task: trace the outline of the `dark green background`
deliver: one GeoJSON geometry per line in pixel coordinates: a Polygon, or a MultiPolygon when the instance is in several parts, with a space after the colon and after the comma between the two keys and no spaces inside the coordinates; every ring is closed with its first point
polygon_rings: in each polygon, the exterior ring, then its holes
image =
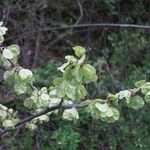
{"type": "MultiPolygon", "coordinates": [[[[8,27],[9,31],[7,32],[5,44],[18,43],[21,47],[21,54],[19,62],[22,66],[32,69],[35,73],[35,78],[37,79],[36,86],[40,87],[45,86],[49,87],[53,79],[59,75],[57,69],[64,61],[64,56],[73,53],[71,46],[78,45],[86,47],[87,51],[88,61],[96,67],[99,78],[97,82],[87,86],[88,92],[87,98],[103,97],[109,92],[115,93],[120,90],[133,87],[135,82],[142,79],[150,80],[150,30],[135,29],[109,28],[101,28],[97,27],[73,29],[53,30],[47,31],[47,29],[56,26],[70,25],[75,23],[78,19],[80,15],[80,11],[76,0],[0,0],[0,20],[4,20],[4,25],[8,27]],[[104,59],[108,63],[104,65],[104,59]],[[59,39],[62,35],[64,37],[59,39]]],[[[80,111],[80,120],[75,124],[62,120],[61,116],[51,116],[50,122],[39,126],[37,131],[33,132],[26,130],[16,132],[12,138],[7,137],[0,141],[0,150],[29,150],[33,149],[38,150],[150,150],[150,106],[148,105],[138,111],[130,110],[123,104],[120,104],[121,114],[120,120],[112,124],[105,123],[92,119],[90,115],[83,110],[80,111]]],[[[150,24],[150,0],[80,0],[83,11],[83,15],[79,24],[100,23],[114,23],[139,24],[146,25],[150,24]]],[[[1,100],[8,105],[20,111],[20,115],[25,116],[26,112],[22,105],[22,97],[15,98],[10,86],[4,85],[1,75],[0,82],[2,82],[0,88],[1,100]]],[[[0,70],[1,74],[4,72],[0,70]]]]}

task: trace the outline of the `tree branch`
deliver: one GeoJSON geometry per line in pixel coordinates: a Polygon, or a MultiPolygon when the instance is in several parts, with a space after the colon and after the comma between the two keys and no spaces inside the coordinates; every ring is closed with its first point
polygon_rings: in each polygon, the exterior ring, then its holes
{"type": "Polygon", "coordinates": [[[43,110],[43,111],[32,114],[32,115],[25,118],[15,125],[15,128],[11,129],[8,129],[4,130],[0,133],[0,137],[1,137],[6,133],[15,129],[18,129],[22,127],[22,125],[23,125],[28,122],[29,122],[35,118],[36,118],[43,115],[48,113],[57,109],[63,109],[61,110],[70,109],[74,107],[76,108],[80,108],[88,106],[88,104],[81,105],[77,104],[62,104],[63,101],[60,102],[60,103],[54,106],[52,106],[43,110]]]}
{"type": "Polygon", "coordinates": [[[121,24],[105,23],[87,23],[83,24],[79,24],[71,25],[66,25],[59,27],[55,27],[55,26],[53,27],[41,29],[39,30],[42,31],[57,30],[59,30],[71,28],[87,28],[91,27],[89,28],[93,27],[108,28],[126,28],[139,29],[143,29],[147,30],[146,29],[150,30],[150,25],[145,25],[129,24],[121,24]]]}
{"type": "MultiPolygon", "coordinates": [[[[31,115],[25,118],[18,123],[17,123],[13,129],[9,129],[3,130],[0,134],[0,138],[6,133],[8,133],[9,131],[13,131],[12,130],[21,128],[25,123],[29,122],[35,118],[36,118],[43,115],[55,110],[60,109],[64,110],[66,109],[77,108],[81,108],[86,107],[90,104],[89,103],[81,104],[63,104],[63,100],[60,100],[62,101],[58,104],[54,106],[49,107],[45,109],[40,112],[34,113],[31,115]]],[[[139,92],[139,89],[135,89],[137,88],[133,89],[129,89],[129,90],[131,93],[133,97],[135,94],[139,92]]],[[[105,103],[108,101],[106,100],[101,100],[105,103]]]]}
{"type": "MultiPolygon", "coordinates": [[[[19,37],[19,38],[24,36],[28,36],[27,35],[42,31],[50,31],[57,30],[72,29],[70,30],[74,29],[87,28],[99,28],[104,29],[102,28],[118,29],[135,29],[150,30],[150,25],[146,25],[130,24],[122,24],[106,23],[84,23],[82,24],[77,24],[69,25],[55,26],[44,28],[42,28],[37,31],[37,30],[29,32],[27,32],[23,31],[22,33],[17,35],[17,36],[9,38],[6,39],[6,41],[11,39],[19,37]]],[[[64,34],[67,33],[67,30],[65,33],[61,35],[60,35],[59,39],[57,39],[53,41],[52,41],[51,45],[55,44],[58,40],[63,38],[63,37],[67,35],[68,34],[64,34]]]]}
{"type": "MultiPolygon", "coordinates": [[[[9,131],[13,131],[12,130],[21,128],[25,123],[29,122],[35,118],[36,118],[43,115],[55,110],[60,109],[64,110],[66,109],[77,108],[81,108],[86,107],[90,104],[89,103],[77,104],[63,104],[63,100],[60,100],[62,101],[58,104],[54,106],[49,107],[45,109],[40,112],[34,113],[31,115],[25,118],[18,123],[16,124],[14,128],[10,129],[3,130],[0,134],[0,138],[6,133],[8,133],[9,131]]],[[[133,89],[129,89],[129,92],[130,90],[132,96],[133,96],[140,91],[138,90],[140,89],[136,89],[137,88],[133,89]]],[[[107,100],[102,100],[102,102],[107,103],[107,100]]]]}

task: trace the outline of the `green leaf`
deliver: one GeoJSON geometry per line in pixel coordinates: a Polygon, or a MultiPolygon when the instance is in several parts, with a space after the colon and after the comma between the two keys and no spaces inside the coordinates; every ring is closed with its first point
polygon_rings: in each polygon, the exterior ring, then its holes
{"type": "Polygon", "coordinates": [[[64,97],[65,95],[65,87],[63,83],[57,87],[56,88],[56,92],[58,95],[58,97],[64,97]]]}
{"type": "Polygon", "coordinates": [[[20,82],[16,84],[15,85],[15,90],[17,94],[22,94],[26,92],[27,90],[27,85],[24,83],[20,82]]]}
{"type": "Polygon", "coordinates": [[[48,105],[53,106],[60,103],[61,102],[61,98],[56,98],[58,97],[54,98],[50,98],[50,104],[48,105]]]}
{"type": "MultiPolygon", "coordinates": [[[[76,92],[76,88],[72,85],[68,83],[67,84],[65,88],[65,93],[67,97],[73,100],[75,100],[76,92]]],[[[63,90],[64,90],[64,89],[63,88],[63,90]]]]}
{"type": "Polygon", "coordinates": [[[9,70],[8,72],[7,70],[4,74],[4,80],[10,83],[10,82],[14,81],[14,70],[9,70]]]}
{"type": "Polygon", "coordinates": [[[118,97],[116,95],[109,93],[107,97],[107,99],[111,100],[112,102],[116,101],[118,97]]]}
{"type": "Polygon", "coordinates": [[[79,116],[77,110],[74,108],[70,108],[72,109],[66,109],[63,113],[63,118],[68,120],[71,121],[79,119],[79,116]]]}
{"type": "Polygon", "coordinates": [[[148,103],[150,103],[150,90],[145,96],[145,101],[148,103]]]}
{"type": "Polygon", "coordinates": [[[3,43],[4,39],[4,38],[1,34],[0,36],[0,44],[3,43]]]}
{"type": "Polygon", "coordinates": [[[7,30],[9,30],[5,27],[0,27],[0,35],[5,35],[7,30]]]}
{"type": "Polygon", "coordinates": [[[65,94],[65,90],[67,86],[67,81],[64,81],[60,79],[62,78],[57,78],[57,81],[56,79],[54,84],[56,84],[56,92],[59,98],[60,97],[64,97],[66,93],[65,94]]]}
{"type": "Polygon", "coordinates": [[[74,69],[73,68],[73,73],[74,79],[78,80],[76,81],[79,82],[80,82],[82,78],[82,72],[80,66],[81,65],[76,65],[74,69]]]}
{"type": "Polygon", "coordinates": [[[24,80],[32,78],[33,74],[29,69],[22,69],[18,72],[20,73],[18,74],[22,80],[24,80]]]}
{"type": "Polygon", "coordinates": [[[53,83],[55,86],[59,86],[63,81],[63,78],[59,77],[57,78],[53,81],[53,83]]]}
{"type": "Polygon", "coordinates": [[[10,62],[4,57],[3,58],[3,54],[1,58],[2,60],[2,62],[1,62],[4,67],[10,69],[12,67],[10,62]]]}
{"type": "Polygon", "coordinates": [[[100,117],[105,118],[107,117],[106,113],[108,112],[100,112],[100,117]]]}
{"type": "Polygon", "coordinates": [[[95,106],[99,111],[103,112],[107,112],[109,108],[108,104],[106,103],[102,104],[100,103],[96,103],[95,106]]]}
{"type": "Polygon", "coordinates": [[[48,122],[49,120],[49,119],[48,115],[43,115],[37,118],[42,122],[48,122]]]}
{"type": "Polygon", "coordinates": [[[84,55],[85,55],[86,51],[84,47],[78,46],[74,46],[76,47],[73,47],[74,52],[75,50],[75,55],[80,58],[81,57],[84,55]]]}
{"type": "Polygon", "coordinates": [[[111,107],[107,110],[106,115],[108,117],[112,117],[113,116],[113,112],[111,107]]]}
{"type": "Polygon", "coordinates": [[[114,107],[111,107],[113,114],[113,118],[115,121],[119,119],[120,115],[120,113],[118,109],[114,107]]]}
{"type": "Polygon", "coordinates": [[[47,87],[42,87],[40,91],[42,93],[47,93],[48,92],[47,87]]]}
{"type": "Polygon", "coordinates": [[[31,99],[32,99],[34,103],[37,103],[39,96],[39,91],[38,90],[34,90],[31,95],[31,99]]]}
{"type": "Polygon", "coordinates": [[[64,71],[64,74],[63,75],[65,80],[70,80],[70,82],[73,78],[72,69],[72,65],[68,66],[64,71]]]}
{"type": "Polygon", "coordinates": [[[14,127],[15,124],[14,123],[12,120],[7,120],[9,119],[5,120],[3,123],[3,126],[6,128],[10,128],[14,127]]]}
{"type": "Polygon", "coordinates": [[[85,87],[82,85],[81,85],[77,88],[76,92],[76,96],[77,100],[84,99],[87,94],[85,87]]]}
{"type": "Polygon", "coordinates": [[[44,87],[39,91],[38,91],[37,95],[35,91],[35,94],[36,102],[33,98],[35,97],[32,98],[34,103],[35,103],[36,107],[38,108],[42,107],[46,107],[49,106],[50,102],[50,96],[47,92],[47,88],[45,87],[44,87]]]}
{"type": "Polygon", "coordinates": [[[14,56],[12,52],[8,49],[4,49],[3,52],[3,57],[5,57],[7,59],[13,59],[14,56]]]}
{"type": "Polygon", "coordinates": [[[89,100],[87,100],[83,101],[81,104],[80,102],[80,106],[86,106],[91,105],[89,104],[93,101],[89,100]]]}
{"type": "Polygon", "coordinates": [[[6,48],[12,52],[14,56],[18,56],[20,53],[20,47],[18,45],[14,44],[11,45],[6,48]]]}
{"type": "Polygon", "coordinates": [[[42,100],[43,101],[49,101],[50,100],[50,96],[48,94],[44,93],[43,92],[40,96],[40,97],[42,100]]]}
{"type": "Polygon", "coordinates": [[[71,55],[66,56],[65,58],[69,63],[70,64],[76,64],[77,63],[77,59],[73,56],[71,55]]]}
{"type": "Polygon", "coordinates": [[[135,96],[131,97],[129,106],[134,109],[136,110],[142,108],[144,106],[144,102],[143,98],[137,95],[138,96],[135,96]]]}
{"type": "Polygon", "coordinates": [[[63,71],[68,67],[69,63],[70,62],[65,63],[57,69],[61,71],[61,72],[65,72],[63,71]]]}
{"type": "Polygon", "coordinates": [[[145,84],[146,80],[140,80],[141,81],[137,81],[135,84],[136,87],[139,88],[145,84]]]}
{"type": "Polygon", "coordinates": [[[32,99],[29,98],[25,100],[23,104],[24,104],[24,106],[30,109],[32,109],[34,104],[32,100],[32,99]]]}
{"type": "Polygon", "coordinates": [[[0,111],[1,109],[6,111],[7,110],[9,109],[5,106],[1,104],[0,105],[0,111]]]}
{"type": "Polygon", "coordinates": [[[131,95],[131,91],[127,90],[122,90],[124,91],[121,91],[115,95],[118,96],[119,99],[121,99],[125,98],[127,103],[131,102],[130,101],[131,95]]]}
{"type": "Polygon", "coordinates": [[[88,64],[84,65],[83,64],[82,68],[83,82],[88,83],[92,81],[95,82],[97,79],[96,72],[95,68],[88,64]]]}
{"type": "Polygon", "coordinates": [[[146,82],[141,88],[141,92],[144,94],[148,93],[150,90],[150,82],[146,82]]]}

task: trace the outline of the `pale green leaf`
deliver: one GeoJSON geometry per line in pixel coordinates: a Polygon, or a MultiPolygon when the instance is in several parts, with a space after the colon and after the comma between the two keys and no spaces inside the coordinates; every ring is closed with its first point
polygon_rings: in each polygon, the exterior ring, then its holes
{"type": "Polygon", "coordinates": [[[22,80],[24,80],[28,78],[32,78],[33,74],[30,70],[26,69],[22,69],[18,72],[20,73],[18,74],[22,80]]]}
{"type": "Polygon", "coordinates": [[[132,97],[131,97],[129,106],[134,109],[136,110],[142,108],[144,106],[144,102],[143,98],[137,95],[132,97]]]}
{"type": "Polygon", "coordinates": [[[3,43],[4,39],[4,38],[1,34],[0,36],[0,44],[3,43]]]}
{"type": "Polygon", "coordinates": [[[116,95],[109,93],[107,97],[107,99],[111,100],[112,102],[116,101],[118,97],[116,95]]]}
{"type": "Polygon", "coordinates": [[[146,82],[142,87],[141,85],[141,92],[144,94],[148,93],[150,90],[150,82],[146,82]]]}
{"type": "Polygon", "coordinates": [[[14,80],[14,70],[8,70],[10,71],[6,71],[4,74],[4,80],[8,82],[10,82],[14,80]]]}
{"type": "Polygon", "coordinates": [[[109,108],[106,113],[107,118],[108,117],[112,117],[113,115],[113,113],[112,108],[109,108]]]}
{"type": "Polygon", "coordinates": [[[75,50],[75,55],[79,57],[83,57],[81,56],[85,55],[86,51],[84,47],[78,46],[74,46],[76,47],[73,47],[74,52],[75,50]]]}
{"type": "Polygon", "coordinates": [[[77,59],[73,56],[71,55],[69,55],[64,58],[71,64],[76,64],[77,63],[77,59]]]}
{"type": "Polygon", "coordinates": [[[67,97],[73,100],[75,100],[76,92],[76,88],[72,85],[68,83],[65,88],[65,93],[67,97]]]}
{"type": "Polygon", "coordinates": [[[145,84],[146,80],[140,80],[141,81],[137,81],[135,84],[136,87],[139,88],[145,84]]]}
{"type": "Polygon", "coordinates": [[[27,90],[27,85],[24,83],[20,82],[16,84],[15,85],[15,90],[17,94],[22,94],[26,92],[27,90]]]}
{"type": "Polygon", "coordinates": [[[20,54],[20,47],[18,45],[14,44],[11,45],[6,48],[12,52],[14,56],[16,56],[20,54]]]}
{"type": "Polygon", "coordinates": [[[50,96],[48,94],[44,93],[43,92],[40,96],[40,97],[43,101],[47,101],[50,100],[50,96]]]}
{"type": "Polygon", "coordinates": [[[0,27],[0,35],[5,35],[7,30],[9,30],[5,27],[0,27]]]}
{"type": "Polygon", "coordinates": [[[33,108],[33,104],[34,106],[32,99],[29,98],[25,100],[23,104],[24,104],[24,106],[30,109],[33,108]]]}
{"type": "Polygon", "coordinates": [[[47,115],[43,115],[37,118],[39,119],[39,120],[43,122],[44,120],[44,122],[48,122],[49,121],[49,117],[47,115]]]}
{"type": "Polygon", "coordinates": [[[146,92],[145,99],[145,101],[148,103],[150,103],[150,90],[147,94],[146,92]]]}
{"type": "Polygon", "coordinates": [[[84,99],[87,94],[85,87],[82,85],[81,85],[77,88],[76,92],[76,96],[78,100],[83,99],[84,99]]]}
{"type": "Polygon", "coordinates": [[[92,81],[93,81],[93,82],[97,80],[96,72],[95,68],[88,64],[84,65],[83,64],[82,69],[83,81],[86,83],[88,83],[92,81]]]}
{"type": "Polygon", "coordinates": [[[103,112],[107,112],[109,108],[108,104],[106,103],[102,104],[100,103],[96,103],[95,106],[99,111],[103,112]]]}
{"type": "Polygon", "coordinates": [[[5,57],[7,59],[13,59],[14,56],[12,52],[8,49],[4,49],[3,52],[3,57],[5,57]]]}
{"type": "Polygon", "coordinates": [[[14,127],[15,124],[14,123],[12,120],[7,120],[9,119],[5,120],[4,121],[2,124],[5,128],[10,128],[14,127]]]}
{"type": "Polygon", "coordinates": [[[79,119],[79,116],[77,110],[74,108],[70,108],[72,109],[66,109],[63,113],[63,118],[68,120],[71,121],[79,119]]]}
{"type": "Polygon", "coordinates": [[[120,115],[120,113],[118,109],[114,107],[110,107],[112,110],[113,114],[113,118],[115,121],[119,119],[120,115]]]}

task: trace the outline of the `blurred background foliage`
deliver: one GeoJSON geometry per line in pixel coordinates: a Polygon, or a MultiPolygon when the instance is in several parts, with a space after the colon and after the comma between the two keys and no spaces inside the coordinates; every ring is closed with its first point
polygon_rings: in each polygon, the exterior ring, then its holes
{"type": "MultiPolygon", "coordinates": [[[[7,32],[5,44],[18,43],[21,47],[20,65],[33,70],[35,74],[36,82],[36,86],[41,87],[45,86],[49,87],[52,83],[52,80],[61,74],[57,69],[64,60],[64,56],[72,53],[72,46],[79,45],[86,47],[87,51],[88,61],[96,67],[99,78],[97,82],[87,86],[88,92],[87,98],[103,97],[109,92],[115,93],[122,89],[132,88],[135,81],[142,79],[150,80],[150,31],[141,29],[103,28],[95,27],[57,30],[53,27],[61,27],[67,25],[71,25],[78,21],[78,24],[101,23],[118,23],[141,24],[146,25],[150,23],[150,0],[72,0],[11,0],[0,0],[0,20],[4,21],[4,25],[8,27],[9,31],[7,32]]],[[[89,114],[85,113],[85,110],[80,110],[80,120],[75,124],[62,120],[61,117],[51,116],[50,122],[43,125],[39,125],[38,130],[34,131],[23,130],[15,132],[14,136],[11,139],[9,133],[0,143],[0,150],[28,150],[32,149],[41,150],[93,150],[150,150],[150,106],[145,107],[139,111],[129,110],[123,103],[120,107],[121,111],[121,117],[119,121],[112,124],[108,124],[92,119],[89,114]]],[[[26,113],[22,105],[22,101],[25,97],[13,97],[14,91],[4,83],[2,78],[3,68],[0,68],[0,101],[15,108],[20,111],[20,116],[25,117],[26,113]]]]}

